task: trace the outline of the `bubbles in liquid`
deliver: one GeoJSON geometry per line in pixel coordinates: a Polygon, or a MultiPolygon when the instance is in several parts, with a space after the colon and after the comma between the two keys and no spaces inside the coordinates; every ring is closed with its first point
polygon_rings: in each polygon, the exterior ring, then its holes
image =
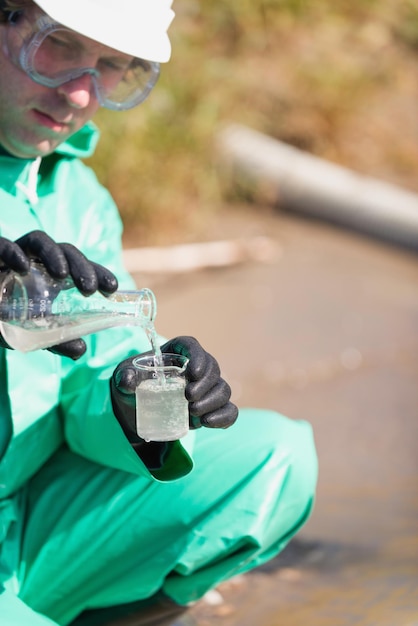
{"type": "Polygon", "coordinates": [[[181,438],[188,432],[188,405],[184,395],[185,379],[167,379],[163,385],[158,379],[149,379],[142,382],[136,392],[137,410],[137,432],[146,441],[169,441],[181,438]]]}

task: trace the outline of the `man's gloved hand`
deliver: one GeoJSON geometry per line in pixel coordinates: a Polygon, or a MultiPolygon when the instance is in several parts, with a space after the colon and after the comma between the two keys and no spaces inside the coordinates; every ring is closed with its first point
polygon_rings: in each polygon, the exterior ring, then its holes
{"type": "MultiPolygon", "coordinates": [[[[57,243],[43,231],[32,231],[13,242],[0,236],[0,272],[11,270],[23,275],[29,271],[30,258],[38,260],[45,266],[48,273],[54,278],[62,279],[71,276],[75,285],[84,296],[92,295],[97,289],[105,295],[113,293],[118,287],[117,279],[108,269],[87,259],[76,247],[68,243],[57,243]]],[[[86,349],[85,342],[80,338],[49,348],[51,352],[69,357],[75,360],[82,356],[86,349]]],[[[8,346],[0,336],[0,345],[8,346]]]]}
{"type": "MultiPolygon", "coordinates": [[[[196,339],[186,336],[171,339],[161,347],[162,352],[181,354],[187,357],[189,361],[185,372],[187,381],[185,395],[189,402],[190,428],[198,428],[202,426],[213,428],[226,428],[230,426],[237,420],[238,410],[234,404],[230,402],[231,390],[226,381],[221,378],[219,366],[215,358],[205,351],[196,339]]],[[[122,361],[115,370],[111,379],[111,395],[114,413],[122,427],[129,441],[133,444],[141,441],[136,432],[135,390],[140,381],[141,372],[132,364],[135,356],[122,361]]]]}

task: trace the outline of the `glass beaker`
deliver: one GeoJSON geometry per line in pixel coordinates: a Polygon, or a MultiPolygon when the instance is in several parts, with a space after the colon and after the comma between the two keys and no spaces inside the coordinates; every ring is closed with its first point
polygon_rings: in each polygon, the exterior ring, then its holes
{"type": "Polygon", "coordinates": [[[185,356],[176,354],[162,353],[159,362],[154,355],[144,355],[133,360],[133,364],[141,372],[141,379],[136,389],[136,422],[138,435],[146,441],[173,441],[179,439],[187,434],[189,430],[189,419],[188,402],[185,396],[185,388],[186,384],[185,371],[189,361],[185,356]]]}
{"type": "Polygon", "coordinates": [[[86,297],[75,287],[71,278],[59,279],[52,278],[41,263],[31,261],[30,270],[25,276],[11,271],[6,274],[0,287],[0,332],[4,339],[12,348],[24,352],[45,348],[111,327],[126,325],[139,325],[146,329],[154,327],[152,323],[156,314],[156,300],[152,291],[146,288],[138,290],[125,291],[119,290],[109,296],[105,296],[98,292],[86,297]]]}

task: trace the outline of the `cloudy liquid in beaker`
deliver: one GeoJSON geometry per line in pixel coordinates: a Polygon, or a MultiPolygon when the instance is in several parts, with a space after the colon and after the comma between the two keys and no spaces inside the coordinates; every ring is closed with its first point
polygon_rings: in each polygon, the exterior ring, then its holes
{"type": "Polygon", "coordinates": [[[176,440],[186,435],[189,427],[188,406],[185,396],[185,380],[180,378],[168,379],[157,377],[143,381],[138,388],[136,396],[137,406],[137,426],[138,434],[146,441],[171,441],[176,440]]]}

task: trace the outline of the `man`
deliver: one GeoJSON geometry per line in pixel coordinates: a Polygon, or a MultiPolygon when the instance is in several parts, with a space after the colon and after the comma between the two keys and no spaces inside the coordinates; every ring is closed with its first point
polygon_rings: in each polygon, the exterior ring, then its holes
{"type": "MultiPolygon", "coordinates": [[[[310,427],[265,410],[241,410],[239,420],[226,382],[221,378],[218,363],[192,337],[178,337],[162,344],[162,351],[185,354],[189,359],[187,393],[191,431],[182,441],[144,443],[135,431],[135,389],[138,379],[131,359],[150,348],[145,334],[133,329],[114,328],[48,349],[25,354],[13,350],[0,338],[0,621],[3,626],[43,626],[57,624],[164,624],[219,582],[250,569],[277,555],[308,517],[312,507],[317,469],[310,427]]],[[[28,272],[30,258],[38,258],[53,277],[71,276],[79,290],[87,296],[98,290],[105,294],[134,286],[121,261],[121,221],[110,195],[98,183],[93,173],[79,160],[93,151],[97,132],[89,121],[100,106],[122,111],[142,102],[157,81],[160,63],[167,62],[171,53],[167,30],[172,19],[171,0],[70,0],[0,0],[0,271],[28,272]]]]}

